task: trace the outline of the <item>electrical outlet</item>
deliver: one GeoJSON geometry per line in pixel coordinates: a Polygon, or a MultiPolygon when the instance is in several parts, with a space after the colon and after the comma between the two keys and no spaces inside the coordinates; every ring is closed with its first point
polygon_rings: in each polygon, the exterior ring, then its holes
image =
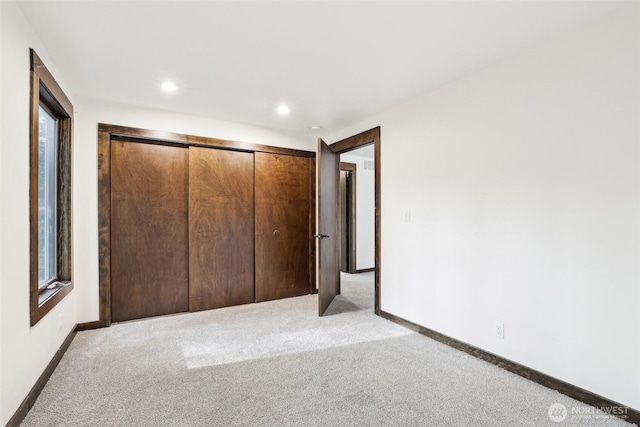
{"type": "Polygon", "coordinates": [[[495,322],[494,328],[494,332],[497,338],[504,339],[504,323],[500,322],[495,322]]]}

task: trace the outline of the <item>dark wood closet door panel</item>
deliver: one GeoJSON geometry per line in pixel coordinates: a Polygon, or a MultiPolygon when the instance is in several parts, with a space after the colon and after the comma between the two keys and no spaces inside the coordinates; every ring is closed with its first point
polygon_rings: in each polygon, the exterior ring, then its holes
{"type": "Polygon", "coordinates": [[[256,273],[255,282],[256,302],[309,294],[309,232],[309,201],[309,162],[307,158],[263,153],[255,153],[255,222],[255,245],[256,252],[255,261],[256,273]]]}
{"type": "Polygon", "coordinates": [[[254,302],[254,153],[229,151],[205,148],[191,147],[189,153],[189,273],[190,286],[189,307],[191,311],[203,310],[254,302]]]}
{"type": "Polygon", "coordinates": [[[111,194],[111,259],[112,321],[119,321],[188,311],[188,202],[187,198],[188,152],[186,148],[161,145],[113,141],[112,145],[111,194]]]}

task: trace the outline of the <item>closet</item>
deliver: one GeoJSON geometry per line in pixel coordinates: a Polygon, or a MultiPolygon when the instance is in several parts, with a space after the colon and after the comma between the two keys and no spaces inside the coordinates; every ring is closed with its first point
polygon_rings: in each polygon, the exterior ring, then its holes
{"type": "MultiPolygon", "coordinates": [[[[205,139],[209,144],[143,139],[110,133],[108,142],[103,135],[101,153],[108,156],[99,165],[100,192],[109,183],[108,218],[105,218],[105,203],[99,203],[101,219],[110,227],[108,236],[101,227],[101,255],[106,247],[110,256],[108,270],[104,269],[107,260],[101,256],[101,313],[110,318],[107,323],[182,312],[205,310],[308,294],[314,291],[312,236],[315,218],[313,199],[313,153],[262,146],[250,146],[205,139]],[[110,313],[102,306],[106,301],[110,306],[110,313]],[[103,292],[106,279],[109,293],[103,292]]],[[[113,130],[112,125],[100,125],[102,130],[113,130]]]]}

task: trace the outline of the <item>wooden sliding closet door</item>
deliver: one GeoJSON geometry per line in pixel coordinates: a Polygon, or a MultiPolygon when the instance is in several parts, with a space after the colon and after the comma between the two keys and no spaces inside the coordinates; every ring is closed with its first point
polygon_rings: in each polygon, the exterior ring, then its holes
{"type": "Polygon", "coordinates": [[[189,147],[189,278],[190,286],[189,305],[190,311],[196,311],[254,302],[254,153],[194,147],[189,147]]]}
{"type": "Polygon", "coordinates": [[[188,311],[188,219],[187,206],[188,153],[186,148],[173,146],[131,142],[113,141],[111,145],[111,296],[112,318],[113,322],[188,311]]]}
{"type": "Polygon", "coordinates": [[[255,157],[255,246],[255,295],[256,302],[309,294],[309,214],[310,210],[309,187],[309,158],[256,152],[255,157]]]}

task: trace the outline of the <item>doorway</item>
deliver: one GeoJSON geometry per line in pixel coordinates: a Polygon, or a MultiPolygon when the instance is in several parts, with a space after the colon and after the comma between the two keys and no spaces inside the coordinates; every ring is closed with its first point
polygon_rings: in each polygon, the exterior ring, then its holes
{"type": "MultiPolygon", "coordinates": [[[[317,174],[318,180],[317,201],[318,217],[316,238],[318,242],[317,249],[318,259],[317,272],[319,315],[323,315],[335,296],[340,293],[340,254],[341,250],[340,225],[340,205],[339,201],[340,165],[341,155],[369,145],[373,153],[373,160],[369,160],[373,175],[373,266],[363,268],[364,271],[373,271],[374,277],[374,313],[380,315],[380,277],[381,225],[380,178],[380,126],[372,129],[342,140],[330,145],[319,139],[317,157],[317,174]]],[[[357,263],[357,248],[356,250],[356,265],[357,263]]]]}
{"type": "Polygon", "coordinates": [[[348,263],[348,268],[341,268],[342,272],[351,274],[375,271],[375,175],[374,145],[366,145],[340,154],[340,214],[341,262],[344,258],[348,263]]]}

